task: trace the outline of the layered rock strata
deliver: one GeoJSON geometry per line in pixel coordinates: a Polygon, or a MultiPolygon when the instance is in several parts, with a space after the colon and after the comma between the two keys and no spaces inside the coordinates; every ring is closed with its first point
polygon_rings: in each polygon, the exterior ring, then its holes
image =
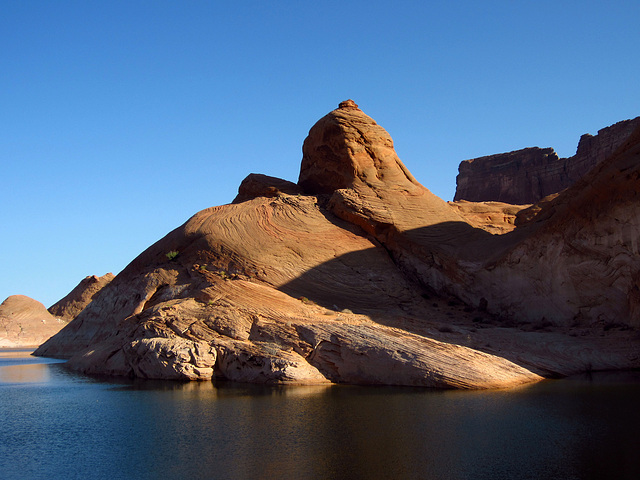
{"type": "Polygon", "coordinates": [[[575,155],[568,158],[560,158],[552,148],[541,148],[535,147],[462,161],[457,178],[457,185],[454,201],[463,200],[474,202],[496,201],[511,204],[532,204],[551,194],[558,193],[573,184],[595,166],[609,156],[628,139],[632,133],[640,124],[640,116],[632,120],[625,120],[600,130],[596,136],[586,134],[581,137],[575,155]]]}
{"type": "Polygon", "coordinates": [[[449,205],[420,184],[397,157],[389,134],[349,100],[315,123],[305,141],[298,185],[260,175],[249,175],[233,204],[203,210],[141,254],[101,291],[65,329],[38,349],[37,354],[70,357],[69,366],[84,372],[145,377],[206,380],[213,378],[269,383],[337,383],[410,385],[447,388],[487,388],[506,387],[586,370],[640,367],[639,339],[622,330],[638,320],[637,300],[621,301],[624,294],[636,299],[638,282],[638,204],[632,190],[638,181],[640,139],[626,144],[589,183],[597,188],[559,196],[510,233],[496,236],[467,219],[474,209],[449,205]],[[583,216],[571,218],[572,209],[585,207],[583,216]],[[563,236],[572,227],[575,237],[563,236]]]}

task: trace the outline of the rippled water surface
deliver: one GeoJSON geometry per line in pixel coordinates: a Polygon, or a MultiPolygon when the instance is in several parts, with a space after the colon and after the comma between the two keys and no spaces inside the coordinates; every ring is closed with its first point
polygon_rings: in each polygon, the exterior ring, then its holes
{"type": "Polygon", "coordinates": [[[0,479],[138,478],[143,479],[281,479],[382,478],[405,479],[640,479],[640,376],[638,372],[596,375],[545,382],[513,390],[485,392],[430,391],[422,389],[377,387],[265,387],[235,384],[183,383],[95,379],[70,373],[56,360],[31,357],[28,351],[0,350],[0,479]]]}

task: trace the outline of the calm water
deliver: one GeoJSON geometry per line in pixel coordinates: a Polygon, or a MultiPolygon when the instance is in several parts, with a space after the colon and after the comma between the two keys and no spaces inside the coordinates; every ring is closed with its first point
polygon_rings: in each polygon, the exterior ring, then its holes
{"type": "Polygon", "coordinates": [[[413,388],[333,387],[259,387],[247,385],[99,380],[66,372],[57,361],[27,356],[28,352],[0,350],[0,479],[146,478],[161,479],[283,479],[379,478],[464,479],[640,479],[640,373],[598,375],[546,382],[514,390],[487,392],[437,392],[413,388]]]}

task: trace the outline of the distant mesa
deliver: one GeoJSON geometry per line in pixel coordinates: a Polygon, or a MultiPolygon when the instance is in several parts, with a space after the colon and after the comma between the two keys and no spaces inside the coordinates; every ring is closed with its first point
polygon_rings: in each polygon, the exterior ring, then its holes
{"type": "MultiPolygon", "coordinates": [[[[68,367],[84,373],[185,380],[226,380],[273,384],[333,384],[406,385],[439,388],[500,388],[591,370],[640,368],[640,340],[634,332],[640,325],[640,222],[640,126],[573,186],[529,208],[497,202],[445,202],[419,183],[397,156],[390,135],[350,99],[317,121],[304,141],[298,183],[252,173],[243,182],[233,203],[202,210],[148,248],[96,293],[82,310],[71,299],[90,296],[76,292],[63,302],[73,321],[37,349],[38,355],[68,358],[68,367]]],[[[558,162],[550,149],[527,149],[529,162],[558,162]]],[[[498,168],[494,158],[482,175],[489,175],[498,168]]]]}
{"type": "Polygon", "coordinates": [[[591,169],[614,153],[631,135],[640,125],[640,116],[634,119],[622,121],[600,130],[596,136],[586,134],[581,137],[575,155],[568,158],[560,158],[552,148],[541,148],[535,147],[463,161],[460,165],[454,201],[463,200],[474,202],[496,201],[512,204],[534,204],[549,195],[558,193],[572,185],[591,169]]]}

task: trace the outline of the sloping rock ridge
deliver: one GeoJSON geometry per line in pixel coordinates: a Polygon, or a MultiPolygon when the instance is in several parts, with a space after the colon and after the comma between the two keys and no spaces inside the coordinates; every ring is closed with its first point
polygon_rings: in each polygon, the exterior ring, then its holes
{"type": "Polygon", "coordinates": [[[573,184],[595,166],[608,157],[627,140],[635,129],[640,126],[640,116],[634,119],[622,121],[600,130],[596,136],[586,134],[581,136],[575,156],[559,159],[554,149],[533,147],[511,152],[481,157],[461,162],[456,181],[457,185],[454,201],[463,200],[474,202],[495,201],[518,205],[535,203],[547,196],[561,191],[573,184]]]}
{"type": "Polygon", "coordinates": [[[10,348],[32,346],[38,346],[65,326],[67,322],[50,314],[42,303],[23,295],[11,295],[0,306],[0,348],[10,348]]]}
{"type": "Polygon", "coordinates": [[[200,380],[216,378],[257,383],[334,383],[408,385],[442,388],[500,388],[590,370],[640,367],[640,340],[636,331],[639,312],[638,218],[639,132],[593,173],[590,181],[537,210],[522,227],[511,228],[516,211],[502,204],[475,208],[451,205],[431,193],[414,178],[395,153],[390,135],[350,99],[318,121],[305,140],[298,184],[252,173],[244,182],[234,203],[203,210],[143,252],[95,296],[70,324],[39,348],[35,354],[69,358],[68,366],[86,373],[200,380]],[[483,222],[487,214],[503,215],[507,233],[494,236],[483,222]]]}
{"type": "Polygon", "coordinates": [[[96,294],[110,282],[115,277],[112,273],[108,273],[100,277],[93,275],[85,278],[66,296],[51,306],[48,310],[54,316],[61,318],[68,322],[74,318],[92,301],[96,294]]]}

